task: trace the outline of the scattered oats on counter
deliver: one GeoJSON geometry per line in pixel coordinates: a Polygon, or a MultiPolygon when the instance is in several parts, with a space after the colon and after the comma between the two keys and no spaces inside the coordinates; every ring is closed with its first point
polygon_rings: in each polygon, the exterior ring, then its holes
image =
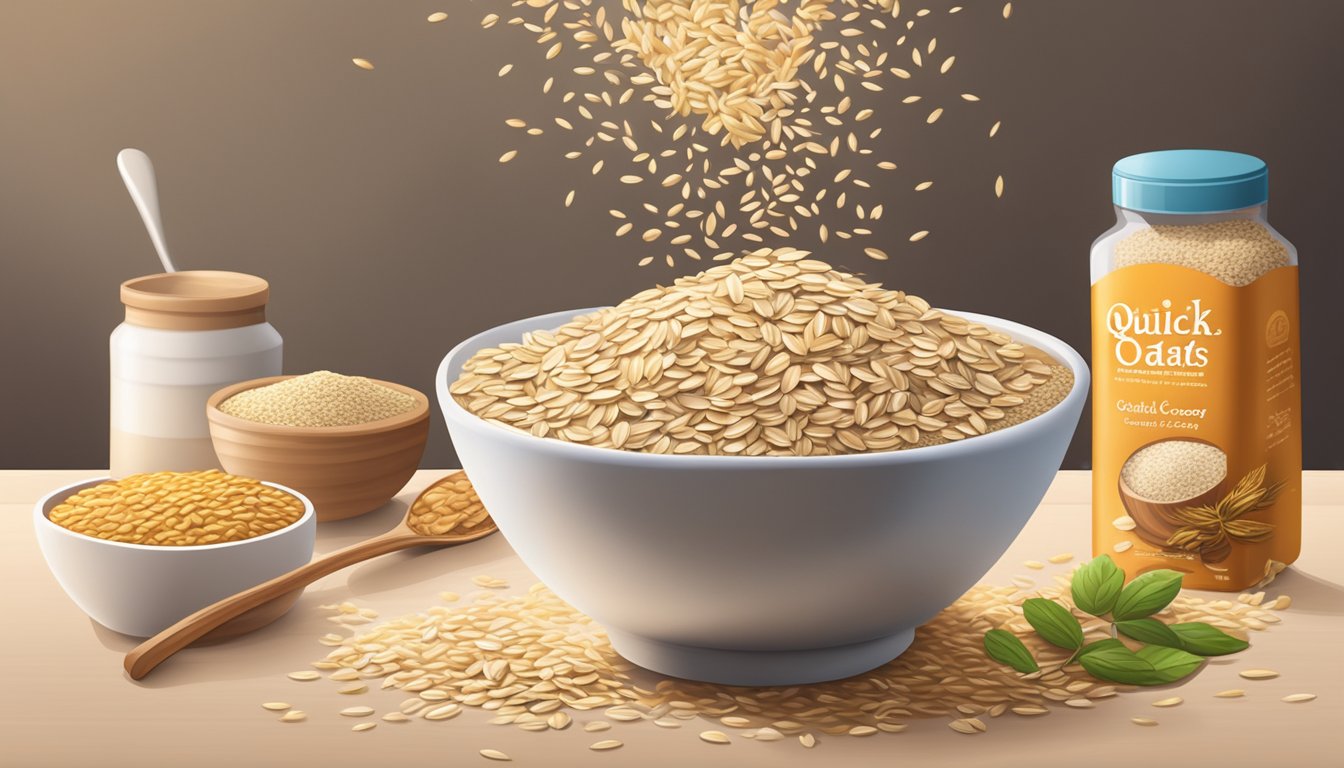
{"type": "MultiPolygon", "coordinates": [[[[915,720],[942,719],[950,729],[965,736],[986,733],[992,720],[1009,713],[1026,718],[1049,714],[1052,705],[1088,710],[1104,699],[1138,688],[1108,684],[1088,676],[1077,664],[1059,668],[1069,653],[1047,644],[1027,624],[1020,605],[1027,596],[1041,596],[1070,606],[1069,573],[1057,573],[1044,588],[978,585],[918,630],[914,642],[904,655],[870,672],[840,681],[782,688],[731,687],[663,677],[631,665],[614,652],[603,629],[538,583],[521,595],[482,593],[466,604],[441,605],[355,632],[313,666],[334,681],[355,679],[410,694],[384,721],[453,719],[469,707],[487,712],[491,723],[531,730],[565,730],[579,712],[599,712],[603,718],[582,723],[583,732],[609,731],[612,725],[648,721],[660,728],[674,728],[687,721],[712,721],[723,729],[697,731],[701,740],[720,745],[732,743],[730,734],[757,741],[795,740],[803,747],[815,746],[819,734],[859,737],[902,732],[915,720]],[[985,630],[998,627],[1017,634],[1041,663],[1042,671],[1023,676],[987,658],[980,642],[985,630]]],[[[1165,622],[1205,621],[1242,636],[1269,627],[1262,620],[1279,601],[1256,606],[1257,594],[1247,594],[1244,600],[1212,600],[1182,593],[1157,617],[1165,622]]],[[[1107,622],[1089,618],[1082,623],[1087,640],[1107,636],[1107,622]]],[[[372,707],[332,708],[349,717],[372,717],[372,707]]],[[[1277,677],[1273,671],[1249,669],[1239,673],[1250,680],[1277,677]]],[[[1181,696],[1150,702],[1158,708],[1184,703],[1181,696]]],[[[1282,700],[1304,704],[1315,696],[1293,693],[1282,700]]],[[[1245,695],[1235,688],[1214,695],[1224,698],[1245,695]]],[[[336,612],[349,611],[350,603],[327,607],[336,612]]],[[[319,671],[294,674],[317,679],[319,671]]]]}

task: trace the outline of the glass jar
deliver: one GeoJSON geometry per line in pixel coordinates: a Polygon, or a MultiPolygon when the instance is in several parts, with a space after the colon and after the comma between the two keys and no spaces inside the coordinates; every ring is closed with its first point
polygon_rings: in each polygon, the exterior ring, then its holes
{"type": "Polygon", "coordinates": [[[264,318],[269,289],[266,280],[246,274],[218,271],[187,271],[151,275],[127,281],[121,285],[121,300],[125,307],[125,321],[110,334],[110,427],[109,454],[111,474],[115,479],[140,472],[197,470],[220,467],[211,443],[206,416],[207,398],[223,386],[245,380],[278,375],[282,372],[282,338],[264,318]]]}
{"type": "Polygon", "coordinates": [[[1175,150],[1134,155],[1117,162],[1112,177],[1117,224],[1096,240],[1091,253],[1093,332],[1093,552],[1109,555],[1131,576],[1159,567],[1182,571],[1185,587],[1228,590],[1246,589],[1296,559],[1300,547],[1301,481],[1297,250],[1267,223],[1268,182],[1266,164],[1250,155],[1206,150],[1175,150]]]}

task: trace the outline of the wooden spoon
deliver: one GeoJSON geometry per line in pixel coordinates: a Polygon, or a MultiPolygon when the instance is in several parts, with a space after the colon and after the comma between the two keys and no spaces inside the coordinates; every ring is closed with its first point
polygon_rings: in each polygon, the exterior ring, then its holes
{"type": "Polygon", "coordinates": [[[432,484],[415,499],[403,521],[386,533],[328,554],[306,565],[196,611],[142,643],[126,655],[123,665],[132,679],[141,679],[165,660],[222,624],[269,602],[284,598],[320,578],[359,562],[384,554],[416,546],[451,546],[481,539],[498,530],[493,520],[489,517],[464,473],[458,471],[432,484]]]}

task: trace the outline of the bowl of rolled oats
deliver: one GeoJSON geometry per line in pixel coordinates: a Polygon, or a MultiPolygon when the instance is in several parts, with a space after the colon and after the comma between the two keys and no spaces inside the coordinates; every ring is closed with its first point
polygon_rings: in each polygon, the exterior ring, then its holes
{"type": "Polygon", "coordinates": [[[1045,333],[998,318],[934,308],[922,299],[834,268],[801,250],[765,249],[640,293],[615,306],[555,313],[502,325],[465,340],[441,361],[436,390],[456,450],[482,501],[525,563],[561,597],[606,626],[615,649],[637,664],[678,677],[745,685],[795,684],[852,676],[887,662],[907,649],[918,626],[961,595],[993,564],[1020,531],[1055,476],[1087,398],[1088,368],[1073,348],[1045,333]]]}

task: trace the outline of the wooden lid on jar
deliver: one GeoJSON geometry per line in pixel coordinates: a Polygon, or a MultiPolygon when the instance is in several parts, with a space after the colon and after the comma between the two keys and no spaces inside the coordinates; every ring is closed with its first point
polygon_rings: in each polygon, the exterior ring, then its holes
{"type": "Polygon", "coordinates": [[[264,322],[269,286],[266,280],[252,275],[226,271],[202,271],[198,270],[155,274],[128,280],[121,285],[120,298],[125,307],[125,321],[130,324],[145,327],[170,330],[214,330],[242,327],[264,322]]]}

